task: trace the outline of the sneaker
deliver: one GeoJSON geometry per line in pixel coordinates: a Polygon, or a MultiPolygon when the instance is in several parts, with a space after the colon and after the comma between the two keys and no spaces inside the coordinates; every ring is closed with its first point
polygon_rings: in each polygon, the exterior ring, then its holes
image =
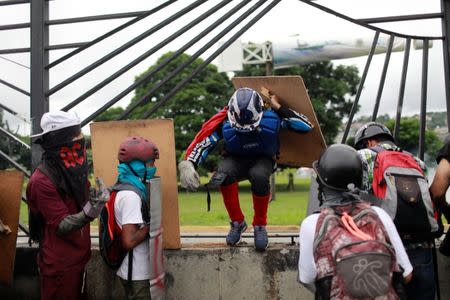
{"type": "Polygon", "coordinates": [[[268,245],[268,238],[266,228],[265,226],[254,225],[254,239],[255,249],[258,251],[265,251],[268,245]]]}
{"type": "Polygon", "coordinates": [[[231,227],[229,232],[226,238],[226,243],[233,246],[237,244],[241,239],[241,234],[247,229],[247,225],[245,221],[245,220],[241,222],[233,221],[235,222],[230,222],[231,227]]]}

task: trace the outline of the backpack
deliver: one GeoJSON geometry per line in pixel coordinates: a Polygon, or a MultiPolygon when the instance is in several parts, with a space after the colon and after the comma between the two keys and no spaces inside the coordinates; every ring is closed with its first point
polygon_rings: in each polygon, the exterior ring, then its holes
{"type": "Polygon", "coordinates": [[[394,287],[393,278],[394,274],[401,271],[397,264],[395,253],[383,224],[374,210],[370,208],[370,204],[360,202],[329,208],[322,208],[317,222],[314,243],[314,258],[317,269],[316,286],[316,299],[372,299],[379,296],[386,296],[382,299],[399,299],[394,287]]]}
{"type": "Polygon", "coordinates": [[[399,150],[386,150],[379,145],[370,149],[377,153],[374,165],[373,174],[372,190],[374,195],[382,199],[381,206],[390,216],[394,222],[402,240],[408,242],[421,242],[430,240],[434,237],[438,230],[438,226],[431,198],[428,187],[428,183],[421,168],[411,153],[399,150]]]}
{"type": "MultiPolygon", "coordinates": [[[[100,253],[104,261],[111,269],[116,270],[120,267],[128,252],[129,253],[129,262],[128,277],[131,281],[132,265],[132,254],[133,250],[127,252],[122,246],[121,235],[122,230],[115,220],[114,207],[117,193],[122,190],[130,190],[135,192],[140,195],[139,191],[133,185],[124,183],[125,184],[120,183],[113,185],[110,197],[99,215],[99,239],[100,253]]],[[[148,203],[142,199],[142,203],[141,210],[144,222],[148,222],[149,219],[148,203]]]]}

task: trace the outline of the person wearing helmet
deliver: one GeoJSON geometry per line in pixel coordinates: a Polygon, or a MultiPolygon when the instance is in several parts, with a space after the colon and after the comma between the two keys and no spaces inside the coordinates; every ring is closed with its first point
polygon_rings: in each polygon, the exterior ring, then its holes
{"type": "Polygon", "coordinates": [[[199,179],[196,169],[206,158],[209,153],[217,144],[220,140],[224,140],[224,154],[217,171],[210,180],[209,187],[219,187],[230,219],[231,228],[226,238],[226,243],[232,246],[237,244],[241,239],[241,235],[248,227],[240,207],[238,193],[238,181],[248,178],[251,184],[254,212],[253,223],[256,250],[264,251],[269,243],[266,230],[268,205],[270,197],[270,187],[269,178],[275,168],[276,158],[279,152],[279,142],[278,137],[280,128],[285,128],[300,132],[307,132],[311,130],[312,126],[307,117],[281,105],[277,96],[272,94],[268,102],[269,109],[264,110],[264,103],[262,98],[255,90],[244,87],[236,90],[229,101],[228,106],[205,123],[188,148],[184,159],[179,165],[181,186],[193,190],[198,189],[199,179]]]}
{"type": "Polygon", "coordinates": [[[150,256],[149,244],[147,240],[149,236],[149,222],[150,222],[148,205],[149,199],[148,183],[154,175],[156,171],[155,160],[159,158],[159,153],[155,144],[151,141],[143,137],[137,136],[133,136],[125,138],[121,143],[118,150],[118,157],[119,163],[117,167],[118,173],[117,182],[112,188],[113,191],[117,191],[114,204],[114,211],[115,219],[118,225],[122,230],[121,234],[122,246],[128,252],[117,272],[128,299],[150,299],[150,287],[149,283],[150,273],[150,256]]]}
{"type": "MultiPolygon", "coordinates": [[[[335,299],[354,298],[352,294],[353,290],[347,288],[343,283],[347,274],[340,273],[338,263],[334,256],[344,247],[348,252],[347,259],[353,256],[362,255],[379,251],[383,252],[383,248],[375,249],[382,243],[393,248],[395,253],[394,264],[390,266],[384,266],[384,272],[388,273],[393,270],[395,279],[404,277],[406,282],[411,279],[412,267],[394,224],[388,214],[382,208],[372,207],[359,199],[359,190],[362,186],[363,177],[362,162],[356,150],[349,146],[342,144],[336,144],[328,147],[318,160],[313,163],[313,167],[317,175],[319,190],[320,212],[311,215],[304,219],[301,225],[299,237],[300,250],[299,255],[299,281],[315,294],[317,299],[329,299],[331,294],[335,299]],[[369,245],[356,249],[350,247],[355,244],[362,245],[369,245]],[[353,225],[350,230],[346,225],[350,219],[353,225]],[[397,264],[401,266],[403,271],[401,275],[397,264]],[[376,244],[371,244],[372,239],[377,240],[376,244]]],[[[384,292],[391,295],[390,300],[401,294],[402,281],[394,283],[388,282],[388,289],[384,292]]],[[[357,293],[363,292],[359,288],[364,287],[366,278],[377,278],[365,273],[359,277],[359,284],[356,288],[357,293]]],[[[381,264],[376,267],[381,270],[381,264]]],[[[384,250],[390,255],[391,251],[384,250]]]]}
{"type": "Polygon", "coordinates": [[[72,113],[62,111],[46,112],[41,119],[42,133],[31,136],[34,143],[38,144],[43,148],[42,160],[30,178],[26,191],[27,198],[30,211],[29,218],[30,238],[39,242],[39,254],[37,259],[41,280],[41,299],[84,299],[86,296],[84,291],[85,269],[91,255],[90,232],[89,223],[97,217],[109,197],[109,193],[101,180],[97,179],[98,188],[100,192],[94,191],[90,192],[88,178],[88,167],[85,142],[80,125],[80,119],[72,113]]]}
{"type": "MultiPolygon", "coordinates": [[[[374,173],[377,157],[382,151],[397,152],[403,152],[395,143],[394,138],[388,128],[382,124],[375,122],[369,122],[361,127],[355,134],[355,138],[354,145],[363,161],[363,190],[368,192],[374,194],[374,173]]],[[[404,238],[399,226],[403,221],[396,218],[395,217],[394,221],[402,237],[403,242],[409,257],[414,268],[412,281],[406,287],[406,291],[409,299],[434,299],[436,291],[434,265],[433,267],[432,251],[433,243],[431,239],[416,241],[410,241],[404,238]]],[[[425,163],[414,155],[414,160],[424,175],[427,171],[425,163]]],[[[415,217],[419,221],[421,212],[417,210],[415,217]]]]}

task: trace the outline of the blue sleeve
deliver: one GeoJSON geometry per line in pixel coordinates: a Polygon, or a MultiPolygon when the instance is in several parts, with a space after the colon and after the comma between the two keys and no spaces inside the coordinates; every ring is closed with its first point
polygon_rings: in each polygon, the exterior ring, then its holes
{"type": "Polygon", "coordinates": [[[281,119],[281,127],[298,132],[309,132],[313,127],[309,120],[306,116],[286,107],[280,107],[277,112],[281,119]]]}
{"type": "Polygon", "coordinates": [[[203,163],[206,158],[210,152],[214,149],[217,144],[221,139],[221,137],[218,131],[219,130],[216,130],[209,136],[204,139],[198,143],[196,145],[192,151],[189,155],[187,159],[188,160],[194,163],[195,166],[198,166],[203,163]]]}

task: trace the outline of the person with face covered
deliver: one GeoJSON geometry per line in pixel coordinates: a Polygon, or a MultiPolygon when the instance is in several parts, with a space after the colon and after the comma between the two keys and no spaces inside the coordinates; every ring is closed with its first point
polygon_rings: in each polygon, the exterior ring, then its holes
{"type": "Polygon", "coordinates": [[[117,167],[118,173],[117,182],[112,188],[113,191],[117,191],[114,204],[114,214],[116,222],[121,229],[121,239],[123,248],[128,252],[116,273],[125,290],[128,299],[150,299],[150,286],[149,282],[150,274],[150,252],[148,239],[149,237],[149,196],[148,183],[155,173],[157,168],[154,165],[155,159],[159,159],[159,153],[155,144],[144,137],[132,136],[123,140],[119,147],[118,154],[119,163],[117,167]]]}
{"type": "Polygon", "coordinates": [[[98,179],[100,193],[91,193],[88,178],[88,166],[85,141],[81,130],[79,118],[71,113],[60,111],[44,113],[41,121],[42,133],[32,136],[34,143],[41,145],[43,151],[41,163],[34,171],[29,181],[26,192],[30,213],[30,229],[33,239],[39,240],[39,251],[37,259],[40,274],[41,288],[41,299],[84,299],[86,295],[84,290],[85,284],[85,269],[91,255],[90,231],[89,223],[97,217],[109,196],[109,192],[98,179]]]}
{"type": "Polygon", "coordinates": [[[220,140],[224,139],[224,154],[217,171],[213,176],[208,186],[219,187],[230,219],[230,230],[226,238],[226,243],[231,246],[238,244],[241,238],[241,234],[247,229],[247,224],[239,203],[238,190],[238,181],[248,179],[251,185],[254,213],[252,225],[254,230],[254,243],[256,251],[264,251],[268,245],[268,238],[266,229],[268,205],[271,196],[269,179],[275,168],[277,156],[279,152],[279,130],[284,128],[301,133],[310,131],[312,126],[307,117],[287,107],[280,105],[277,95],[268,93],[270,97],[267,101],[268,108],[264,110],[264,103],[262,98],[255,90],[244,87],[236,90],[229,101],[227,106],[205,123],[188,148],[184,160],[179,165],[181,185],[191,190],[197,189],[199,185],[199,178],[196,168],[202,163],[220,140]]]}

